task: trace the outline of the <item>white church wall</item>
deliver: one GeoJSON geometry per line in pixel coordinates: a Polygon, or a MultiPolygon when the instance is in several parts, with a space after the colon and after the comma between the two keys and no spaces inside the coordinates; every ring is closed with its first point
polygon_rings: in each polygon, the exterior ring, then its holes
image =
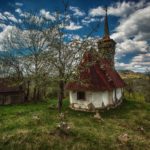
{"type": "Polygon", "coordinates": [[[71,104],[75,102],[76,97],[76,93],[72,91],[69,92],[70,102],[71,104]]]}
{"type": "Polygon", "coordinates": [[[115,103],[116,100],[115,95],[115,90],[113,90],[113,102],[115,103]]]}
{"type": "Polygon", "coordinates": [[[92,92],[92,101],[91,99],[92,104],[96,107],[94,108],[101,107],[101,92],[92,92]]]}
{"type": "Polygon", "coordinates": [[[121,99],[122,95],[122,89],[121,88],[117,88],[116,91],[116,95],[117,99],[121,99]]]}
{"type": "MultiPolygon", "coordinates": [[[[77,93],[76,91],[72,91],[68,92],[70,93],[70,104],[73,104],[73,107],[83,109],[88,109],[88,106],[91,102],[95,107],[96,108],[102,108],[104,105],[105,107],[112,104],[116,102],[115,97],[115,90],[111,91],[107,91],[99,92],[95,92],[89,91],[85,92],[85,98],[86,96],[85,100],[77,100],[77,93]]],[[[122,93],[123,89],[121,88],[117,88],[116,91],[116,98],[119,99],[122,97],[122,93]]]]}
{"type": "Polygon", "coordinates": [[[109,104],[112,105],[113,103],[113,91],[109,91],[109,104]]]}
{"type": "Polygon", "coordinates": [[[85,100],[77,100],[77,92],[75,91],[70,91],[70,103],[75,105],[74,106],[74,107],[79,108],[88,109],[88,104],[90,103],[91,99],[91,93],[90,92],[86,92],[85,94],[86,98],[85,100]]]}
{"type": "Polygon", "coordinates": [[[109,101],[109,94],[106,90],[105,92],[93,92],[92,95],[92,102],[96,109],[97,108],[101,108],[102,106],[102,102],[104,105],[104,106],[108,105],[109,101]]]}
{"type": "Polygon", "coordinates": [[[111,93],[107,91],[101,92],[96,92],[88,91],[84,94],[86,94],[86,99],[84,100],[77,100],[77,92],[70,91],[70,103],[74,105],[74,107],[79,108],[89,109],[88,108],[88,104],[92,103],[95,107],[96,108],[100,108],[104,106],[102,105],[106,106],[110,104],[111,104],[110,99],[114,98],[113,97],[113,93],[111,91],[111,93]]]}
{"type": "Polygon", "coordinates": [[[116,97],[118,100],[121,99],[123,92],[123,88],[118,88],[114,90],[113,91],[113,102],[115,102],[115,91],[116,93],[116,97]]]}
{"type": "Polygon", "coordinates": [[[109,103],[109,92],[107,91],[103,92],[102,93],[102,100],[104,104],[104,106],[107,106],[109,103]]]}

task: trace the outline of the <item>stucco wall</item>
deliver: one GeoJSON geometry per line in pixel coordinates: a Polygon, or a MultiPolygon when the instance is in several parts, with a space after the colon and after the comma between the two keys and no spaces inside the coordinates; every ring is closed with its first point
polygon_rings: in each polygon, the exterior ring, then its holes
{"type": "Polygon", "coordinates": [[[118,88],[114,90],[113,91],[113,102],[115,102],[115,91],[116,93],[116,97],[118,100],[122,97],[123,89],[122,88],[118,88]]]}
{"type": "Polygon", "coordinates": [[[114,104],[116,100],[115,97],[115,90],[113,90],[113,102],[114,104]]]}
{"type": "MultiPolygon", "coordinates": [[[[68,92],[70,93],[70,104],[73,104],[75,108],[79,108],[88,109],[88,104],[92,103],[93,104],[95,108],[101,108],[105,106],[105,107],[112,104],[116,102],[115,99],[115,90],[111,91],[97,92],[95,92],[89,91],[85,92],[86,98],[86,100],[77,100],[77,93],[76,91],[72,91],[68,92]]],[[[120,88],[116,89],[116,95],[117,99],[120,99],[122,96],[122,90],[123,89],[120,88]]]]}
{"type": "Polygon", "coordinates": [[[107,91],[104,92],[93,92],[92,95],[92,103],[94,104],[95,108],[99,108],[102,107],[103,104],[104,106],[108,105],[109,101],[109,92],[107,91]]]}
{"type": "Polygon", "coordinates": [[[0,94],[0,105],[16,104],[23,103],[24,101],[24,96],[22,93],[12,94],[8,94],[10,93],[6,94],[8,95],[0,94]]]}
{"type": "Polygon", "coordinates": [[[120,99],[122,96],[122,90],[123,89],[120,88],[116,89],[116,95],[117,99],[120,99]]]}
{"type": "Polygon", "coordinates": [[[74,106],[74,107],[78,107],[88,109],[88,104],[92,102],[91,101],[92,97],[91,92],[86,92],[85,96],[86,94],[86,100],[77,100],[77,92],[71,91],[70,92],[70,103],[75,105],[74,106]]]}

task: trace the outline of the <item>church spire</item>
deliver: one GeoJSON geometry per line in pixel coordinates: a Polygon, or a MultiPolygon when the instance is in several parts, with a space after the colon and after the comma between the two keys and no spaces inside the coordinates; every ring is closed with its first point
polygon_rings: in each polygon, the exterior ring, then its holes
{"type": "Polygon", "coordinates": [[[104,37],[102,38],[109,38],[109,31],[108,22],[107,11],[107,7],[105,7],[106,15],[105,14],[104,27],[104,37]]]}

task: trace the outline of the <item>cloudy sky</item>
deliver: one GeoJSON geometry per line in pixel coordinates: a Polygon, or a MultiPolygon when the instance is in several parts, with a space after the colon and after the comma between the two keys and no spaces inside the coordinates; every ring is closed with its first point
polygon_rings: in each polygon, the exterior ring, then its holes
{"type": "MultiPolygon", "coordinates": [[[[117,43],[116,48],[115,63],[117,69],[127,69],[139,72],[145,72],[146,68],[150,68],[150,1],[146,0],[134,0],[130,1],[114,0],[70,0],[69,11],[69,17],[73,18],[75,19],[71,19],[66,28],[68,31],[68,38],[81,38],[85,36],[88,32],[95,24],[99,23],[100,25],[99,29],[90,36],[97,38],[101,38],[103,35],[103,24],[105,12],[103,8],[107,5],[108,7],[109,23],[110,35],[117,43]]],[[[0,42],[6,33],[7,35],[9,31],[12,30],[16,23],[21,23],[21,17],[23,17],[26,12],[30,11],[35,11],[49,19],[53,21],[54,19],[54,13],[55,11],[63,9],[62,0],[0,0],[1,3],[0,8],[0,42]]],[[[4,51],[3,50],[0,44],[0,51],[4,51]]]]}

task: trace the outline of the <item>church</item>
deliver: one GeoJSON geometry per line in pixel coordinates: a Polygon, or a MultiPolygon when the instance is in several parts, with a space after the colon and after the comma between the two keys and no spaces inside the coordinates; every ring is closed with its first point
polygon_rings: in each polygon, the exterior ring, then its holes
{"type": "Polygon", "coordinates": [[[76,110],[91,111],[113,107],[120,105],[122,101],[123,91],[125,84],[118,73],[115,69],[114,63],[115,49],[116,42],[112,39],[110,38],[109,31],[108,22],[107,9],[106,12],[104,23],[104,34],[102,39],[98,40],[97,47],[98,50],[92,48],[84,53],[83,57],[78,67],[78,71],[79,73],[78,75],[79,79],[71,82],[71,81],[67,83],[65,88],[69,91],[70,105],[71,108],[76,110]]]}

